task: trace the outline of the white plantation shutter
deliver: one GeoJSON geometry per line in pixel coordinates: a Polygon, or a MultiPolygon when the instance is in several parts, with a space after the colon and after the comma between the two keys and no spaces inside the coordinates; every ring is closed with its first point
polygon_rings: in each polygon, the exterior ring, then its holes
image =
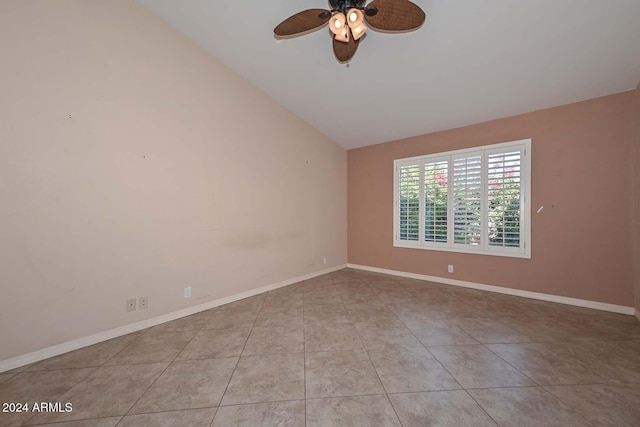
{"type": "Polygon", "coordinates": [[[394,196],[394,246],[530,258],[530,247],[527,243],[530,236],[530,186],[530,154],[531,139],[506,143],[398,160],[394,161],[395,171],[394,196]]]}
{"type": "Polygon", "coordinates": [[[512,247],[520,248],[521,234],[520,225],[521,209],[521,162],[523,150],[506,151],[487,155],[487,195],[488,199],[487,208],[487,224],[488,242],[489,246],[512,247]]]}
{"type": "Polygon", "coordinates": [[[424,206],[425,210],[424,227],[424,240],[427,242],[447,242],[448,238],[448,172],[449,168],[447,159],[439,161],[424,163],[424,206]]]}
{"type": "Polygon", "coordinates": [[[476,245],[480,245],[482,229],[481,223],[482,181],[482,154],[475,154],[470,156],[453,159],[453,202],[454,244],[476,245]]]}
{"type": "Polygon", "coordinates": [[[399,240],[419,241],[420,203],[420,164],[415,165],[403,166],[399,168],[399,186],[400,190],[399,211],[399,240]]]}

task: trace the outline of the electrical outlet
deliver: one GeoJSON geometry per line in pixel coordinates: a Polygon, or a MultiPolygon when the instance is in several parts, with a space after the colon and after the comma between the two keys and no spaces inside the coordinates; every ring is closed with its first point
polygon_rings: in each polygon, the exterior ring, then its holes
{"type": "Polygon", "coordinates": [[[148,308],[148,297],[142,297],[138,299],[140,300],[139,301],[138,305],[140,310],[148,308]]]}
{"type": "Polygon", "coordinates": [[[448,265],[448,273],[454,273],[454,265],[448,265]]]}
{"type": "Polygon", "coordinates": [[[126,302],[126,310],[127,312],[136,311],[137,309],[136,299],[128,299],[126,302]]]}
{"type": "Polygon", "coordinates": [[[184,298],[191,298],[192,294],[192,292],[191,287],[185,287],[184,290],[184,298]]]}
{"type": "Polygon", "coordinates": [[[325,257],[323,257],[323,265],[326,265],[327,261],[327,258],[325,257]]]}

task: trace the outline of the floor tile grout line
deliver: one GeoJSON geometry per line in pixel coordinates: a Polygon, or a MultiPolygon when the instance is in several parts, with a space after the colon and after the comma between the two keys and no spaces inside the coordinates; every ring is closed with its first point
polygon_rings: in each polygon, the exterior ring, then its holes
{"type": "MultiPolygon", "coordinates": [[[[9,374],[3,375],[5,374],[0,375],[1,378],[1,376],[5,376],[7,377],[0,381],[0,385],[1,385],[9,381],[18,375],[18,373],[14,373],[16,374],[9,374]]],[[[35,372],[41,372],[39,371],[32,371],[35,372]]]]}
{"type": "MultiPolygon", "coordinates": [[[[382,397],[387,394],[384,392],[377,393],[360,393],[344,395],[333,395],[313,397],[307,399],[311,401],[318,400],[335,399],[340,399],[356,397],[368,397],[377,396],[382,397]]],[[[403,394],[401,393],[391,393],[394,394],[403,394]]]]}
{"type": "MultiPolygon", "coordinates": [[[[83,377],[76,382],[63,392],[57,396],[56,401],[58,401],[67,393],[94,374],[100,367],[94,367],[92,368],[77,368],[80,369],[93,369],[87,375],[83,377]]],[[[22,425],[24,425],[40,414],[31,412],[31,416],[26,419],[22,425]]],[[[14,378],[18,378],[22,374],[30,374],[26,371],[23,371],[15,376],[14,378]]],[[[37,372],[47,372],[45,371],[34,371],[37,372]]]]}
{"type": "Polygon", "coordinates": [[[359,331],[354,327],[359,338],[364,348],[364,351],[376,375],[384,393],[384,395],[394,411],[396,418],[402,427],[402,421],[401,421],[396,409],[393,405],[389,397],[388,392],[372,359],[367,348],[364,345],[364,341],[363,341],[359,331]]]}
{"type": "Polygon", "coordinates": [[[306,343],[305,320],[305,306],[304,302],[305,298],[304,292],[302,292],[302,312],[303,316],[302,320],[303,340],[303,371],[304,405],[304,423],[305,427],[307,426],[307,396],[306,389],[307,391],[306,372],[306,343]]]}
{"type": "MultiPolygon", "coordinates": [[[[420,344],[426,348],[427,346],[416,336],[414,332],[411,328],[403,319],[399,318],[399,319],[418,341],[420,344]]],[[[472,339],[474,339],[478,344],[482,344],[480,342],[465,331],[460,328],[456,325],[451,322],[447,319],[439,319],[437,320],[442,320],[448,323],[451,323],[454,327],[458,328],[472,339]]],[[[451,344],[447,346],[470,345],[468,344],[451,344]]]]}
{"type": "MultiPolygon", "coordinates": [[[[89,418],[85,418],[71,421],[72,422],[84,421],[97,420],[112,418],[119,418],[118,422],[114,426],[114,427],[118,425],[125,416],[119,415],[114,416],[94,417],[89,418]]],[[[43,424],[28,424],[28,421],[20,426],[27,427],[35,427],[45,425],[49,426],[50,425],[54,426],[59,424],[60,425],[68,423],[70,421],[61,421],[47,422],[43,424]]]]}
{"type": "MultiPolygon", "coordinates": [[[[578,408],[574,408],[574,407],[563,400],[558,396],[555,395],[552,391],[547,389],[547,386],[541,386],[544,390],[566,406],[574,411],[586,420],[592,425],[595,425],[595,421],[591,420],[591,417],[589,417],[585,414],[582,413],[578,408]]],[[[568,386],[571,387],[575,387],[573,386],[568,386]]]]}
{"type": "Polygon", "coordinates": [[[240,360],[243,356],[247,344],[253,332],[254,327],[260,313],[265,303],[268,293],[263,299],[259,310],[253,322],[244,344],[237,361],[233,369],[226,386],[224,391],[221,396],[221,398],[213,418],[210,423],[210,426],[212,426],[218,413],[218,411],[221,406],[222,401],[226,393],[240,360]]]}
{"type": "MultiPolygon", "coordinates": [[[[87,375],[81,378],[66,390],[56,397],[55,401],[59,401],[65,394],[69,393],[72,389],[95,373],[99,368],[95,367],[89,368],[76,368],[79,369],[93,369],[87,375]]],[[[40,413],[30,412],[31,416],[26,419],[21,425],[26,425],[30,421],[36,417],[40,413]]],[[[23,374],[29,374],[28,370],[17,373],[13,378],[17,378],[23,374]]],[[[46,371],[34,371],[34,373],[41,372],[48,372],[46,371]]]]}
{"type": "MultiPolygon", "coordinates": [[[[534,380],[489,348],[486,348],[512,367],[517,371],[528,379],[532,381],[533,385],[514,385],[502,386],[480,387],[464,387],[430,350],[431,348],[448,347],[460,347],[477,346],[483,344],[462,344],[460,345],[447,345],[427,346],[423,345],[419,346],[399,346],[393,347],[394,349],[401,348],[417,348],[421,347],[428,351],[434,359],[444,369],[453,377],[463,390],[475,390],[501,388],[524,388],[541,387],[564,386],[577,386],[600,385],[617,385],[621,384],[630,385],[638,385],[640,382],[634,381],[629,381],[609,380],[603,377],[601,377],[604,381],[596,382],[588,382],[552,384],[541,383],[534,380]]],[[[366,349],[369,350],[373,350],[384,349],[384,347],[378,347],[380,348],[366,349]]],[[[347,350],[337,350],[340,351],[349,351],[347,350]]],[[[429,391],[438,391],[436,390],[426,390],[429,391]]],[[[395,392],[389,394],[395,394],[395,392]]]]}
{"type": "MultiPolygon", "coordinates": [[[[485,348],[503,360],[523,375],[528,378],[536,384],[542,386],[549,385],[547,384],[543,384],[536,381],[534,379],[527,375],[503,357],[498,353],[493,350],[486,345],[483,345],[485,348]]],[[[576,364],[585,370],[591,372],[591,369],[590,369],[579,361],[577,361],[576,364]]],[[[596,375],[605,381],[601,383],[592,383],[595,384],[605,384],[610,380],[597,374],[596,375]]],[[[515,343],[511,344],[504,344],[507,345],[532,344],[548,344],[546,343],[515,343]]],[[[559,341],[555,343],[575,343],[575,341],[559,341]]],[[[575,385],[580,385],[578,384],[572,384],[575,385]]],[[[572,385],[571,383],[567,385],[572,385]]]]}
{"type": "Polygon", "coordinates": [[[418,341],[422,346],[428,353],[447,373],[460,387],[464,389],[463,385],[460,382],[444,365],[424,344],[420,341],[411,329],[407,327],[407,328],[411,333],[418,341]]]}
{"type": "Polygon", "coordinates": [[[494,355],[495,355],[500,359],[506,363],[519,373],[534,383],[535,385],[539,385],[537,381],[527,375],[511,363],[510,362],[506,360],[498,354],[490,349],[487,345],[481,344],[483,348],[484,348],[494,355]]]}
{"type": "MultiPolygon", "coordinates": [[[[471,336],[476,342],[476,344],[442,344],[428,345],[431,347],[457,346],[470,345],[507,345],[530,344],[547,344],[570,343],[590,343],[605,342],[610,343],[615,342],[619,342],[640,341],[640,338],[636,339],[623,339],[625,340],[617,339],[598,339],[588,340],[584,339],[576,340],[559,339],[555,340],[543,340],[521,341],[510,341],[482,342],[471,336]]],[[[440,320],[448,320],[446,319],[437,319],[440,320]]],[[[466,331],[462,331],[469,335],[466,331]]]]}
{"type": "MultiPolygon", "coordinates": [[[[498,388],[532,388],[541,389],[548,394],[558,401],[563,404],[568,408],[572,410],[587,422],[589,425],[594,426],[595,424],[588,418],[581,413],[576,409],[562,401],[562,400],[549,391],[543,386],[530,386],[526,387],[504,387],[484,388],[470,389],[471,391],[476,390],[488,390],[498,388]]],[[[478,405],[482,407],[482,406],[469,392],[469,390],[465,390],[471,397],[478,405]]]]}
{"type": "MultiPolygon", "coordinates": [[[[146,411],[133,414],[129,414],[128,416],[147,415],[157,414],[161,413],[180,412],[194,410],[201,410],[218,408],[218,405],[212,405],[208,406],[200,406],[187,408],[183,408],[165,409],[154,411],[146,411]]],[[[100,417],[103,418],[109,418],[107,417],[100,417]]],[[[122,416],[121,414],[117,416],[122,416]]]]}
{"type": "MultiPolygon", "coordinates": [[[[279,403],[296,402],[303,402],[304,399],[283,399],[281,400],[273,400],[254,402],[249,402],[229,404],[216,406],[216,408],[228,408],[248,406],[279,403]]],[[[314,399],[309,399],[312,400],[314,399]]]]}
{"type": "Polygon", "coordinates": [[[497,426],[500,426],[500,423],[490,415],[488,411],[474,398],[468,390],[464,390],[464,391],[476,404],[497,426]]]}
{"type": "MultiPolygon", "coordinates": [[[[123,347],[122,349],[109,358],[101,365],[98,367],[103,367],[107,365],[107,363],[108,363],[116,357],[126,349],[131,346],[136,342],[135,335],[138,334],[138,333],[133,333],[135,334],[131,334],[133,339],[131,339],[131,342],[123,347]]],[[[148,331],[148,330],[138,335],[145,336],[148,331]]]]}
{"type": "MultiPolygon", "coordinates": [[[[166,367],[162,371],[151,383],[138,397],[133,404],[129,408],[123,417],[119,424],[124,420],[126,416],[130,415],[131,410],[137,405],[140,400],[155,384],[176,360],[188,345],[193,341],[200,331],[205,326],[203,325],[200,329],[193,334],[193,335],[177,354],[173,358],[172,360],[168,362],[166,367]]],[[[156,361],[152,363],[157,363],[156,361]]]]}
{"type": "Polygon", "coordinates": [[[210,422],[209,423],[209,427],[212,427],[216,416],[217,415],[219,410],[219,406],[214,408],[216,409],[215,410],[210,422]]]}
{"type": "Polygon", "coordinates": [[[165,331],[160,328],[161,332],[156,332],[159,334],[165,333],[180,332],[186,332],[193,331],[200,332],[206,325],[215,311],[217,311],[217,307],[214,309],[210,309],[201,311],[181,318],[176,319],[172,321],[163,323],[149,328],[145,331],[143,335],[151,334],[153,329],[158,328],[169,323],[182,321],[194,316],[198,316],[207,313],[207,318],[202,323],[199,327],[191,329],[181,329],[169,330],[165,331]]]}
{"type": "Polygon", "coordinates": [[[436,356],[436,355],[431,352],[427,346],[424,346],[425,350],[429,353],[434,360],[438,362],[443,369],[451,376],[462,389],[466,389],[465,388],[459,380],[454,375],[436,356]]]}
{"type": "MultiPolygon", "coordinates": [[[[252,333],[255,326],[255,319],[249,333],[246,338],[242,349],[239,354],[238,358],[229,378],[226,386],[224,391],[221,395],[220,400],[218,403],[218,408],[221,405],[225,395],[226,395],[229,386],[231,382],[244,352],[247,343],[252,333]]],[[[262,309],[266,296],[262,300],[258,314],[262,309]]],[[[217,416],[217,410],[211,423],[212,426],[215,419],[216,414],[217,416]]],[[[257,314],[256,317],[257,320],[257,314]]]]}
{"type": "MultiPolygon", "coordinates": [[[[518,372],[530,380],[537,385],[537,382],[536,382],[528,376],[523,373],[518,369],[512,365],[490,349],[483,344],[479,342],[476,344],[463,344],[457,345],[437,346],[439,345],[431,346],[427,346],[423,344],[423,346],[442,366],[454,379],[459,382],[448,370],[436,356],[430,351],[428,347],[442,347],[465,346],[469,346],[473,345],[475,346],[480,345],[482,346],[497,356],[506,363],[513,368],[518,372]]],[[[419,340],[418,340],[421,344],[423,343],[419,340]]],[[[410,330],[412,333],[414,332],[410,330]]]]}
{"type": "MultiPolygon", "coordinates": [[[[129,334],[119,337],[113,338],[93,345],[98,345],[109,341],[127,337],[128,335],[132,335],[130,342],[117,352],[106,360],[102,364],[93,366],[87,366],[83,368],[88,368],[93,367],[98,368],[102,367],[112,359],[118,354],[134,343],[133,335],[138,334],[143,335],[145,334],[135,333],[129,334]]],[[[40,364],[44,362],[53,358],[49,358],[35,363],[24,371],[22,372],[41,372],[61,370],[70,369],[82,369],[82,367],[78,368],[62,368],[58,369],[38,370],[30,370],[36,367],[40,364]]],[[[56,356],[54,358],[57,357],[72,353],[75,351],[80,351],[93,346],[89,346],[56,356]]]]}

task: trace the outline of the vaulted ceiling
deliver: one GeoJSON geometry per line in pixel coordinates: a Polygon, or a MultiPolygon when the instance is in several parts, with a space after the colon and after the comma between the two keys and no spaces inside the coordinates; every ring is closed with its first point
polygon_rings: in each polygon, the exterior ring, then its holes
{"type": "Polygon", "coordinates": [[[391,34],[369,31],[349,66],[338,64],[333,55],[328,28],[294,39],[276,40],[272,32],[274,27],[285,18],[304,9],[329,7],[327,0],[138,0],[231,68],[340,145],[349,149],[471,124],[633,89],[640,80],[640,0],[413,0],[426,12],[427,20],[418,31],[401,34],[391,34]]]}

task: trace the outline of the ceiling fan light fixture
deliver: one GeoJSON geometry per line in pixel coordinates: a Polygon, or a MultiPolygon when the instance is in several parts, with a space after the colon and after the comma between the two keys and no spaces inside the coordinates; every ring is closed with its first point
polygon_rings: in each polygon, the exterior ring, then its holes
{"type": "Polygon", "coordinates": [[[362,11],[361,11],[357,9],[353,8],[348,11],[347,15],[349,19],[348,20],[348,24],[352,29],[362,24],[364,19],[364,15],[362,11]]]}
{"type": "Polygon", "coordinates": [[[363,24],[362,24],[357,27],[351,30],[354,40],[358,40],[364,35],[367,30],[367,27],[363,24]]]}
{"type": "Polygon", "coordinates": [[[350,38],[350,31],[348,26],[344,26],[340,32],[335,34],[335,40],[346,43],[348,43],[350,38]]]}
{"type": "Polygon", "coordinates": [[[364,15],[362,11],[358,9],[352,8],[347,12],[348,20],[348,24],[351,29],[352,35],[355,40],[359,40],[363,36],[367,29],[367,28],[364,24],[364,15]]]}
{"type": "Polygon", "coordinates": [[[346,18],[344,14],[340,13],[335,13],[331,18],[329,22],[329,26],[331,31],[337,36],[343,33],[345,29],[346,23],[346,18]]]}

